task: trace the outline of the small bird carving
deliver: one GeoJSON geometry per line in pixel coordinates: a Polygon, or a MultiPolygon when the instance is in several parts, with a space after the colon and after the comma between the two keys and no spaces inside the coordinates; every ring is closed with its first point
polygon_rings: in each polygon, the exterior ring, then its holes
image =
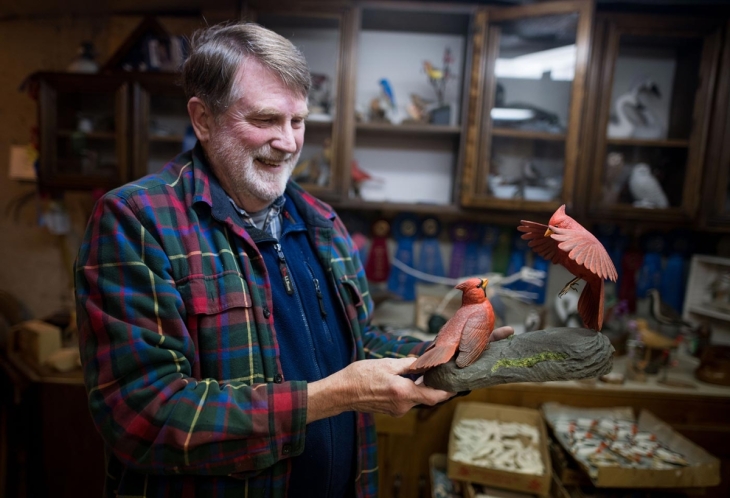
{"type": "Polygon", "coordinates": [[[382,95],[384,96],[386,101],[391,109],[396,109],[396,104],[394,92],[390,83],[387,79],[383,78],[379,80],[379,84],[381,88],[382,95]]]}
{"type": "Polygon", "coordinates": [[[650,305],[650,313],[653,318],[662,325],[692,327],[692,325],[686,321],[682,319],[681,315],[668,304],[662,300],[658,289],[653,288],[648,290],[650,305]]]}
{"type": "Polygon", "coordinates": [[[489,346],[490,337],[494,329],[495,317],[492,306],[486,295],[487,279],[471,278],[460,283],[455,287],[462,291],[462,304],[451,319],[444,324],[434,341],[410,368],[410,373],[418,373],[448,362],[458,350],[456,364],[460,369],[468,366],[478,359],[489,346]]]}
{"type": "Polygon", "coordinates": [[[442,79],[444,75],[443,71],[434,67],[431,62],[427,61],[423,62],[424,69],[429,79],[436,81],[442,79]]]}
{"type": "Polygon", "coordinates": [[[356,160],[352,160],[350,174],[351,172],[351,183],[354,193],[357,198],[361,198],[361,187],[364,182],[371,181],[382,184],[386,182],[383,178],[375,177],[366,171],[360,168],[358,163],[356,160]]]}
{"type": "Polygon", "coordinates": [[[670,349],[677,346],[679,342],[679,337],[675,339],[670,338],[650,328],[646,319],[639,318],[635,320],[636,324],[636,328],[641,340],[648,348],[657,349],[670,349]]]}
{"type": "Polygon", "coordinates": [[[578,312],[586,327],[600,331],[603,323],[604,293],[604,279],[616,281],[617,273],[614,265],[602,244],[587,230],[576,221],[565,213],[565,205],[562,205],[550,218],[548,225],[522,220],[518,230],[523,233],[522,238],[529,241],[528,245],[539,255],[555,264],[561,264],[576,277],[564,286],[559,295],[562,297],[582,279],[586,282],[578,302],[578,312]]]}
{"type": "Polygon", "coordinates": [[[634,200],[633,206],[647,208],[666,208],[670,206],[666,195],[659,181],[653,174],[649,165],[645,163],[639,163],[634,166],[629,179],[629,188],[634,200]]]}

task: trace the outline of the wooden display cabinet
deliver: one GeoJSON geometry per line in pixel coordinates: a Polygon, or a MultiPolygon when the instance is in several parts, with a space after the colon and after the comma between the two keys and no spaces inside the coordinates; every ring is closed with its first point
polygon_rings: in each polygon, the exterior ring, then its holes
{"type": "Polygon", "coordinates": [[[132,85],[132,147],[131,180],[158,171],[178,154],[185,149],[186,133],[192,133],[187,107],[187,100],[179,83],[179,75],[167,73],[143,73],[135,76],[132,85]]]}
{"type": "Polygon", "coordinates": [[[730,37],[726,35],[730,32],[730,21],[726,27],[726,34],[720,66],[719,76],[715,100],[710,142],[708,149],[706,169],[705,167],[702,206],[702,222],[705,227],[717,230],[730,230],[730,144],[726,138],[730,132],[730,37]]]}
{"type": "Polygon", "coordinates": [[[40,183],[46,187],[59,188],[72,188],[115,187],[124,182],[127,176],[129,142],[127,137],[129,116],[128,105],[128,84],[125,79],[114,76],[50,73],[39,73],[33,76],[39,83],[39,114],[40,148],[39,171],[40,183]]]}
{"type": "Polygon", "coordinates": [[[340,166],[346,163],[346,124],[348,113],[349,89],[346,79],[348,73],[344,67],[352,23],[351,18],[351,9],[346,8],[326,10],[306,9],[291,11],[268,11],[263,8],[253,13],[253,20],[289,39],[305,56],[312,75],[312,87],[309,97],[309,115],[306,121],[305,141],[298,164],[293,173],[293,179],[316,196],[331,200],[341,197],[344,177],[348,170],[340,166]]]}
{"type": "Polygon", "coordinates": [[[593,13],[593,2],[573,1],[559,1],[507,8],[493,8],[480,18],[474,46],[469,106],[468,137],[461,199],[464,206],[531,211],[553,212],[560,204],[572,202],[588,54],[593,13]]]}
{"type": "Polygon", "coordinates": [[[124,73],[112,76],[93,74],[40,73],[35,76],[39,80],[40,175],[40,181],[46,187],[71,189],[98,188],[110,189],[158,170],[182,151],[184,138],[189,122],[184,94],[178,83],[176,73],[124,73]]]}
{"type": "Polygon", "coordinates": [[[473,6],[413,4],[388,4],[384,2],[361,3],[356,12],[356,37],[353,53],[356,57],[354,75],[354,130],[350,159],[359,169],[372,176],[372,180],[357,182],[355,178],[348,178],[346,194],[351,206],[397,206],[405,210],[426,206],[435,212],[454,209],[456,205],[459,169],[463,151],[464,96],[468,95],[468,80],[473,14],[476,10],[473,6]]]}
{"type": "Polygon", "coordinates": [[[720,48],[721,25],[713,20],[618,14],[605,14],[597,21],[590,79],[590,105],[584,141],[594,147],[587,149],[582,171],[586,187],[585,209],[594,218],[623,219],[688,223],[695,217],[699,206],[701,183],[720,48]]]}

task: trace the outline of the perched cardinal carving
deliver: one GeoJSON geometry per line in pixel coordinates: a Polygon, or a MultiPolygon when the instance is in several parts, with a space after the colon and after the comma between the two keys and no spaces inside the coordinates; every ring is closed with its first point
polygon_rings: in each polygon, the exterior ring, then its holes
{"type": "Polygon", "coordinates": [[[617,273],[614,265],[602,244],[587,230],[576,221],[565,213],[565,205],[562,205],[550,218],[548,225],[522,220],[518,230],[523,233],[522,238],[530,241],[528,245],[539,255],[555,264],[561,264],[576,277],[568,282],[559,294],[561,297],[577,284],[582,278],[586,283],[578,302],[578,312],[586,327],[600,331],[603,323],[604,279],[616,281],[617,273]]]}
{"type": "Polygon", "coordinates": [[[458,350],[459,353],[455,364],[460,368],[466,367],[476,361],[489,346],[490,336],[494,330],[495,318],[492,306],[486,296],[487,279],[471,278],[458,284],[456,288],[462,291],[462,304],[451,319],[444,324],[433,343],[429,347],[410,367],[410,373],[417,373],[448,362],[458,350]]]}

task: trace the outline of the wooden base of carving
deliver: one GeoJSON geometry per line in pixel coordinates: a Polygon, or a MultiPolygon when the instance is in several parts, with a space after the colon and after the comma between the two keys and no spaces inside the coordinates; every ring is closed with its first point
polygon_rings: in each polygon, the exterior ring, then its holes
{"type": "Polygon", "coordinates": [[[538,382],[562,380],[574,380],[598,377],[611,371],[614,350],[608,338],[602,334],[591,330],[580,328],[550,328],[526,333],[491,343],[489,347],[476,362],[465,368],[458,368],[453,359],[447,363],[431,369],[424,374],[424,382],[428,386],[454,392],[458,392],[507,383],[526,382],[538,382]]]}

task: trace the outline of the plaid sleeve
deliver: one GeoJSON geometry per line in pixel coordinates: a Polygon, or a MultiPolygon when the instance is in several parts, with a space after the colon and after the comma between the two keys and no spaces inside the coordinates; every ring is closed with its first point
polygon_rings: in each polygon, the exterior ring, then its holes
{"type": "Polygon", "coordinates": [[[81,356],[92,416],[105,441],[121,461],[133,468],[148,473],[236,474],[240,477],[270,466],[281,459],[297,455],[303,450],[306,419],[306,386],[305,382],[265,383],[249,385],[234,380],[221,383],[211,378],[193,379],[191,372],[196,359],[196,346],[186,326],[186,307],[170,275],[170,262],[161,242],[170,226],[139,220],[152,217],[123,197],[112,193],[104,197],[95,207],[75,264],[76,297],[81,356]]]}
{"type": "Polygon", "coordinates": [[[419,356],[428,346],[431,342],[423,342],[411,337],[392,335],[368,324],[374,309],[374,304],[369,289],[367,278],[359,253],[340,218],[334,220],[335,232],[340,234],[339,240],[341,244],[336,244],[341,254],[340,259],[346,259],[351,263],[350,271],[347,275],[347,279],[356,289],[357,295],[355,308],[362,328],[362,345],[366,358],[373,359],[388,357],[395,358],[400,358],[412,355],[419,356]]]}
{"type": "Polygon", "coordinates": [[[409,356],[420,356],[430,344],[430,342],[424,342],[412,337],[406,336],[397,336],[381,330],[376,327],[370,326],[363,335],[363,347],[368,358],[381,358],[385,357],[398,358],[409,356]]]}

